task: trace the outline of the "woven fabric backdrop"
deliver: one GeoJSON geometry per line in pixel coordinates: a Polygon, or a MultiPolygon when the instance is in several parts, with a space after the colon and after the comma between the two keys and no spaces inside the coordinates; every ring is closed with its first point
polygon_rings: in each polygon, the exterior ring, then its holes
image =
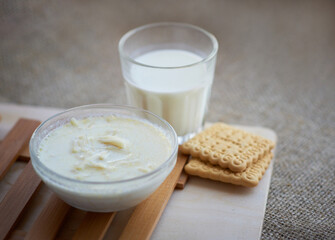
{"type": "Polygon", "coordinates": [[[78,1],[7,0],[0,3],[0,101],[67,108],[79,105],[106,102],[117,104],[126,104],[125,94],[118,56],[117,43],[121,36],[130,29],[148,23],[162,21],[188,22],[204,28],[216,35],[220,45],[215,80],[207,120],[249,125],[259,125],[272,128],[277,132],[279,139],[262,235],[263,239],[335,239],[335,49],[335,1],[329,1],[182,1],[78,1]]]}

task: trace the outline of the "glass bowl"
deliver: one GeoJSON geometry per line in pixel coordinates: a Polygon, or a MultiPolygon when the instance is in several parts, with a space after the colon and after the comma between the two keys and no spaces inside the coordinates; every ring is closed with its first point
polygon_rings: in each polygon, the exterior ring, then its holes
{"type": "Polygon", "coordinates": [[[175,165],[177,157],[178,145],[177,135],[169,123],[158,116],[145,110],[135,108],[126,106],[119,106],[107,104],[97,104],[95,105],[90,105],[73,108],[53,116],[44,122],[36,129],[31,138],[29,147],[32,164],[37,174],[41,177],[42,181],[64,201],[72,206],[86,211],[103,212],[119,211],[125,209],[135,206],[145,199],[159,187],[173,169],[175,165]],[[171,145],[171,149],[169,157],[157,168],[152,171],[136,177],[122,180],[112,181],[84,181],[62,176],[46,166],[39,158],[37,152],[41,142],[51,131],[69,122],[74,117],[78,119],[95,116],[108,116],[114,115],[142,120],[149,122],[163,131],[171,145]]]}

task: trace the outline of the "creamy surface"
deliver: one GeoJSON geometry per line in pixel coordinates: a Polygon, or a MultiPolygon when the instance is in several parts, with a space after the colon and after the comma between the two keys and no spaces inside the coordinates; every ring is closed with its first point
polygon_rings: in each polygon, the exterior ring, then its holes
{"type": "MultiPolygon", "coordinates": [[[[174,128],[178,136],[184,136],[185,134],[197,131],[202,125],[207,108],[214,71],[212,69],[208,69],[206,64],[202,63],[183,68],[164,69],[160,68],[150,68],[134,65],[126,82],[128,99],[129,103],[135,106],[146,109],[162,117],[170,123],[174,128]]],[[[163,50],[158,50],[146,53],[134,59],[141,63],[159,67],[173,67],[189,65],[200,61],[201,57],[191,52],[174,49],[167,49],[163,50]]]]}
{"type": "Polygon", "coordinates": [[[68,123],[50,132],[41,142],[39,150],[39,157],[46,166],[56,172],[64,176],[80,180],[91,181],[106,181],[127,179],[142,175],[155,169],[168,159],[171,149],[171,144],[161,129],[149,123],[136,119],[127,118],[112,116],[104,117],[91,117],[83,119],[73,119],[68,123]]]}

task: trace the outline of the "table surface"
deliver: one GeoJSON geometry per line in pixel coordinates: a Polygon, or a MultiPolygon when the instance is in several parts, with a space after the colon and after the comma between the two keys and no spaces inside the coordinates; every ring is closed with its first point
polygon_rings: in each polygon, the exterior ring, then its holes
{"type": "Polygon", "coordinates": [[[36,0],[23,2],[15,1],[5,1],[0,6],[0,101],[52,107],[67,108],[79,105],[102,102],[125,104],[126,100],[118,56],[117,43],[121,36],[130,29],[148,23],[162,21],[174,21],[191,23],[204,28],[216,35],[220,45],[215,78],[207,121],[220,121],[245,125],[257,125],[269,127],[278,133],[277,155],[272,177],[262,234],[263,239],[276,238],[335,239],[335,110],[335,27],[335,2],[330,0],[310,1],[219,1],[212,0],[160,1],[147,0],[141,1],[68,1],[46,2],[36,0]]]}

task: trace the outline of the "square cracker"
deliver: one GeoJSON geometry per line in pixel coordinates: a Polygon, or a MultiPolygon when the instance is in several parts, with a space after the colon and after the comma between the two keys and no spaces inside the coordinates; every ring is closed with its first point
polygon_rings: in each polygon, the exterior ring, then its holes
{"type": "Polygon", "coordinates": [[[205,162],[197,158],[191,158],[185,166],[185,170],[189,175],[193,175],[217,181],[225,182],[226,183],[230,183],[247,187],[253,187],[257,186],[264,174],[266,169],[267,169],[273,156],[274,155],[270,152],[256,162],[251,164],[245,171],[237,173],[232,171],[228,169],[223,169],[217,165],[215,166],[207,162],[205,162]]]}
{"type": "Polygon", "coordinates": [[[260,159],[272,150],[274,146],[273,142],[262,137],[249,133],[237,128],[221,123],[216,123],[181,145],[181,151],[186,154],[189,154],[193,157],[197,157],[204,161],[210,162],[213,165],[219,165],[223,168],[228,168],[234,172],[242,172],[252,163],[260,159]]]}

